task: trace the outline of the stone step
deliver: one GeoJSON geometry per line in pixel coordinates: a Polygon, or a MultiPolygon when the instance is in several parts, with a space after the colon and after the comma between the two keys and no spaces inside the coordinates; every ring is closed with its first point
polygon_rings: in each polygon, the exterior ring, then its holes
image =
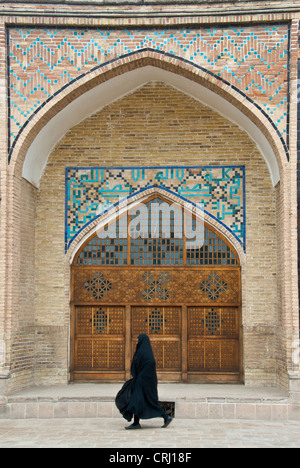
{"type": "MultiPolygon", "coordinates": [[[[205,385],[161,384],[159,388],[160,402],[173,403],[175,407],[175,417],[179,419],[230,419],[275,421],[300,420],[300,406],[294,405],[282,390],[271,388],[252,389],[235,385],[205,385]]],[[[75,385],[48,387],[36,387],[22,391],[16,394],[0,399],[0,419],[37,419],[60,418],[122,418],[114,403],[114,399],[122,384],[77,384],[75,385]]]]}

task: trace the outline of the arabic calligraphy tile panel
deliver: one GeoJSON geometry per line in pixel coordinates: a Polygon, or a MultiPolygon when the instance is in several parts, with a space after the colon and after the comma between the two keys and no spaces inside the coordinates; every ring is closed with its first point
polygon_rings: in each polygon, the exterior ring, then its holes
{"type": "Polygon", "coordinates": [[[147,49],[154,49],[159,53],[165,53],[204,68],[248,96],[248,98],[262,108],[284,139],[287,135],[288,111],[288,57],[289,33],[287,24],[263,25],[202,28],[154,30],[110,30],[74,28],[50,28],[10,27],[8,37],[8,64],[10,88],[10,145],[14,142],[20,130],[44,102],[61,89],[93,69],[125,55],[147,49]]]}
{"type": "MultiPolygon", "coordinates": [[[[227,286],[226,290],[221,289],[216,297],[211,295],[210,292],[201,288],[201,284],[210,281],[212,271],[207,269],[196,270],[182,269],[178,269],[175,271],[168,270],[169,280],[167,285],[169,294],[167,298],[160,295],[159,292],[155,292],[149,300],[143,293],[145,290],[145,270],[125,268],[105,270],[105,278],[111,285],[110,290],[102,297],[95,298],[93,291],[85,287],[99,272],[99,270],[79,268],[74,268],[74,284],[73,299],[78,303],[100,303],[109,304],[114,303],[127,304],[159,304],[163,305],[187,303],[204,304],[210,303],[215,304],[239,304],[240,300],[240,269],[220,270],[214,270],[214,274],[216,274],[221,282],[226,282],[227,286]]],[[[146,271],[157,281],[167,271],[160,269],[146,271]]]]}
{"type": "Polygon", "coordinates": [[[206,167],[190,167],[130,168],[67,168],[66,173],[66,251],[77,234],[89,223],[107,211],[116,203],[154,185],[176,194],[181,198],[201,207],[225,225],[244,246],[245,242],[245,166],[230,166],[206,167]]]}

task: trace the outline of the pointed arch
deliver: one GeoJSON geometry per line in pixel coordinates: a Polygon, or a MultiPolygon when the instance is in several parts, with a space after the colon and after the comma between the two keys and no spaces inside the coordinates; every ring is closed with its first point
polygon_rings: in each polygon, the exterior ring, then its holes
{"type": "MultiPolygon", "coordinates": [[[[71,357],[70,361],[71,380],[77,381],[84,380],[125,379],[128,374],[137,336],[146,332],[152,340],[159,380],[202,382],[239,382],[243,381],[242,352],[240,326],[242,322],[241,281],[241,266],[238,260],[238,254],[228,240],[206,221],[204,225],[204,243],[193,250],[189,259],[187,253],[186,240],[173,236],[178,227],[175,211],[182,213],[183,199],[174,206],[174,195],[158,187],[153,187],[142,197],[139,193],[125,211],[108,216],[102,215],[100,233],[96,226],[88,232],[85,241],[74,250],[71,272],[71,357]],[[135,238],[126,233],[127,244],[119,242],[121,236],[114,238],[99,235],[109,223],[120,234],[122,216],[130,220],[135,209],[143,213],[142,206],[147,207],[146,214],[139,217],[141,226],[147,220],[155,224],[155,231],[160,235],[135,238]],[[158,227],[151,218],[151,210],[158,201],[165,202],[175,210],[171,218],[169,239],[161,234],[164,214],[159,215],[158,227]]],[[[203,210],[190,205],[188,211],[183,214],[184,224],[189,217],[193,220],[203,217],[203,210]]]]}
{"type": "Polygon", "coordinates": [[[80,251],[88,244],[91,239],[97,236],[97,232],[101,231],[107,226],[113,223],[130,212],[141,204],[145,204],[150,200],[156,197],[166,201],[168,204],[183,208],[186,214],[202,221],[207,228],[215,233],[217,237],[223,240],[237,259],[236,265],[245,266],[246,256],[240,241],[232,231],[219,220],[205,210],[164,187],[160,187],[152,186],[140,191],[118,203],[101,215],[97,216],[84,227],[71,241],[67,255],[68,260],[70,264],[75,264],[80,251]]]}
{"type": "Polygon", "coordinates": [[[145,49],[138,52],[126,55],[94,69],[79,77],[56,93],[40,107],[23,127],[10,154],[11,168],[13,172],[19,171],[29,182],[38,187],[43,170],[47,163],[48,156],[53,148],[68,130],[78,123],[107,105],[131,92],[150,81],[163,81],[200,101],[205,105],[209,106],[239,126],[248,133],[258,146],[268,166],[274,186],[280,179],[280,175],[287,163],[287,152],[283,142],[275,127],[270,120],[259,107],[240,91],[205,69],[183,59],[158,51],[150,49],[145,49]]]}

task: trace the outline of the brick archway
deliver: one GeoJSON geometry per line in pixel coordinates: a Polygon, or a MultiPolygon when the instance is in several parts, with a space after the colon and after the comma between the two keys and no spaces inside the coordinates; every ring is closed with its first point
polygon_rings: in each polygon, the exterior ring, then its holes
{"type": "MultiPolygon", "coordinates": [[[[229,87],[217,85],[209,75],[202,74],[191,65],[190,70],[186,70],[179,59],[177,64],[169,64],[159,58],[155,59],[155,51],[152,58],[148,51],[144,56],[136,54],[132,62],[132,57],[128,57],[128,62],[123,64],[121,60],[105,69],[95,72],[96,76],[82,77],[76,84],[76,90],[72,86],[68,87],[46,104],[24,130],[15,147],[8,171],[10,176],[16,175],[10,179],[12,193],[17,185],[22,174],[23,165],[27,154],[30,150],[36,138],[47,124],[55,123],[55,116],[67,109],[71,102],[75,102],[80,96],[84,98],[89,91],[95,90],[102,84],[110,83],[115,79],[130,77],[130,72],[141,71],[146,71],[150,68],[165,73],[171,74],[194,85],[210,92],[225,102],[231,101],[231,107],[234,103],[242,116],[248,113],[248,107],[240,96],[229,87]]],[[[269,121],[255,108],[249,106],[249,114],[252,118],[247,117],[248,121],[259,130],[272,151],[273,159],[276,164],[278,178],[273,179],[274,185],[280,176],[283,178],[280,184],[280,206],[287,206],[290,199],[290,194],[289,190],[284,191],[289,185],[288,163],[281,142],[269,121]]],[[[282,240],[279,248],[282,249],[283,267],[288,277],[290,276],[289,242],[282,240]]],[[[282,239],[290,239],[290,219],[288,210],[281,210],[282,224],[285,220],[285,228],[282,235],[282,239]]],[[[19,216],[19,206],[15,205],[11,211],[8,207],[8,218],[14,215],[19,216]]],[[[65,290],[69,292],[69,273],[65,274],[65,280],[66,286],[65,290]]],[[[291,310],[286,304],[284,313],[290,316],[291,310]]],[[[7,202],[7,207],[12,206],[12,197],[7,202]]],[[[287,293],[287,304],[292,301],[287,293]]],[[[69,298],[66,293],[66,304],[69,298]]],[[[242,281],[245,281],[245,275],[242,281]]],[[[296,318],[296,309],[294,315],[296,318]]]]}
{"type": "MultiPolygon", "coordinates": [[[[43,169],[46,164],[49,153],[65,132],[77,123],[79,119],[71,120],[64,129],[61,122],[68,122],[68,117],[75,114],[72,105],[78,103],[87,103],[89,94],[93,92],[102,91],[104,86],[110,86],[114,82],[116,87],[109,101],[104,101],[100,108],[136,89],[130,85],[134,75],[127,75],[136,71],[141,71],[150,66],[152,70],[163,72],[167,83],[170,76],[177,78],[174,82],[180,90],[181,80],[185,81],[184,90],[187,94],[198,87],[206,90],[215,97],[215,103],[210,105],[234,122],[242,126],[257,144],[268,165],[274,186],[280,180],[282,172],[287,163],[287,154],[283,143],[277,131],[270,121],[260,108],[242,93],[210,72],[190,62],[151,49],[147,49],[142,51],[121,57],[108,64],[102,65],[80,77],[64,87],[38,109],[19,135],[10,154],[10,167],[14,174],[22,175],[34,185],[38,186],[43,169]],[[125,78],[127,85],[120,90],[120,79],[125,78]],[[63,133],[56,134],[57,128],[63,128],[63,133]],[[218,109],[218,103],[222,102],[222,109],[218,109]],[[234,109],[237,113],[233,116],[234,109]]],[[[88,107],[85,114],[81,115],[79,121],[100,109],[96,107],[88,107]]],[[[140,86],[151,79],[147,72],[143,79],[137,86],[140,86]]]]}

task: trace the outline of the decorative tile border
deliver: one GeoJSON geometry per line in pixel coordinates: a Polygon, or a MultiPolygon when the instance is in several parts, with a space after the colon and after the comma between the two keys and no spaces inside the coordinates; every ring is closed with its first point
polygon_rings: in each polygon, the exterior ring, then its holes
{"type": "Polygon", "coordinates": [[[62,28],[23,28],[12,27],[8,29],[9,119],[9,139],[11,148],[24,127],[40,107],[62,89],[83,75],[104,64],[124,56],[147,49],[151,49],[202,67],[252,100],[267,116],[282,138],[287,144],[288,136],[288,110],[289,24],[273,24],[268,25],[221,27],[180,29],[132,29],[128,30],[106,29],[62,28]]]}
{"type": "Polygon", "coordinates": [[[245,184],[245,166],[200,166],[198,167],[145,167],[111,168],[100,167],[86,168],[66,168],[66,206],[65,229],[65,246],[66,252],[77,235],[89,224],[125,199],[129,199],[136,194],[152,187],[157,186],[196,206],[202,205],[204,210],[226,227],[237,239],[245,249],[245,225],[246,221],[245,184]]]}

